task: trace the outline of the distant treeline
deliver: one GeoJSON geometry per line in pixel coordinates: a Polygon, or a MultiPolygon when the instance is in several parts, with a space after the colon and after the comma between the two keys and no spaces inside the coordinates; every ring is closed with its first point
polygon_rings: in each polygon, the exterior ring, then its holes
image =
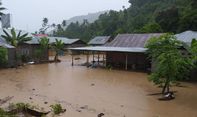
{"type": "Polygon", "coordinates": [[[100,15],[99,19],[92,23],[88,23],[87,19],[81,24],[77,23],[79,22],[69,24],[65,30],[59,26],[57,30],[54,34],[54,36],[64,36],[70,38],[79,38],[87,42],[93,37],[99,35],[107,35],[114,36],[120,33],[148,33],[169,32],[178,33],[187,30],[197,30],[197,0],[129,0],[130,6],[128,9],[124,8],[118,12],[116,11],[111,11],[107,13],[100,15]]]}

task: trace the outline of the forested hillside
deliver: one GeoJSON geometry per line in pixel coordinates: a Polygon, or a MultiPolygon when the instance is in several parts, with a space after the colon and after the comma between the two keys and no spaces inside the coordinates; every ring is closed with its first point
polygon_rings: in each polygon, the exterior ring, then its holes
{"type": "Polygon", "coordinates": [[[87,42],[93,37],[97,35],[107,35],[114,36],[119,33],[138,33],[165,32],[169,32],[178,33],[187,30],[197,30],[197,0],[129,0],[130,6],[128,9],[124,9],[118,12],[116,11],[111,11],[107,13],[100,15],[99,19],[92,23],[88,23],[85,19],[82,24],[77,23],[72,23],[68,26],[66,30],[59,28],[55,34],[55,36],[65,36],[69,38],[79,38],[87,42]]]}

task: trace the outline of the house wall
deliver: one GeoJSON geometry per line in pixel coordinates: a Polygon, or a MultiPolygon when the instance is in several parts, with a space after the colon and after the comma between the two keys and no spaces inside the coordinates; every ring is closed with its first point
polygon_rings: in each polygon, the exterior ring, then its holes
{"type": "MultiPolygon", "coordinates": [[[[19,47],[19,53],[22,55],[27,55],[31,60],[35,60],[35,54],[36,50],[40,48],[40,45],[38,44],[21,44],[19,47]]],[[[43,53],[42,58],[42,60],[46,61],[49,60],[48,50],[47,50],[43,53]]]]}
{"type": "Polygon", "coordinates": [[[6,49],[8,50],[8,62],[7,67],[14,67],[15,65],[15,61],[16,63],[15,58],[15,48],[10,48],[6,49]]]}
{"type": "Polygon", "coordinates": [[[141,70],[145,71],[149,68],[151,67],[151,62],[147,59],[147,55],[146,55],[143,53],[125,53],[111,52],[107,52],[106,55],[106,63],[107,65],[111,65],[113,67],[122,68],[120,69],[125,69],[126,63],[126,54],[127,56],[127,61],[128,61],[127,63],[128,69],[135,70],[141,70]]]}

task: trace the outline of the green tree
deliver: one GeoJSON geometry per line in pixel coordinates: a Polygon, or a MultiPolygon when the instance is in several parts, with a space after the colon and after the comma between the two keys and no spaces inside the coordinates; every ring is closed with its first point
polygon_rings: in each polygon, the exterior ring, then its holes
{"type": "Polygon", "coordinates": [[[197,18],[197,14],[196,9],[197,4],[196,0],[140,0],[128,0],[131,4],[129,8],[123,8],[123,10],[117,11],[110,11],[103,14],[99,16],[99,17],[95,22],[91,23],[84,23],[80,24],[76,22],[77,23],[72,23],[67,26],[67,28],[62,31],[61,30],[56,32],[54,36],[64,36],[70,38],[79,38],[86,42],[87,42],[92,38],[99,35],[108,35],[114,38],[117,34],[122,33],[138,33],[145,32],[143,33],[158,32],[171,32],[178,33],[187,30],[197,30],[197,22],[196,24],[197,18]]]}
{"type": "Polygon", "coordinates": [[[48,49],[50,48],[49,39],[46,37],[42,37],[42,39],[41,37],[39,41],[38,39],[40,46],[40,47],[36,49],[36,50],[34,54],[35,58],[36,56],[37,62],[39,62],[46,56],[46,52],[48,55],[48,49]]]}
{"type": "Polygon", "coordinates": [[[64,44],[62,40],[54,39],[56,40],[53,46],[53,50],[54,49],[56,53],[54,59],[55,62],[59,61],[58,60],[58,55],[62,50],[63,52],[64,46],[64,44]]]}
{"type": "Polygon", "coordinates": [[[179,48],[183,45],[177,40],[176,40],[175,36],[174,36],[170,34],[164,34],[158,38],[154,37],[149,40],[146,46],[148,49],[148,53],[150,58],[154,61],[155,65],[155,69],[151,75],[150,75],[149,79],[155,83],[155,84],[162,85],[163,87],[162,92],[163,94],[170,91],[170,84],[174,82],[175,82],[181,78],[185,77],[187,73],[189,73],[191,69],[190,70],[191,63],[189,59],[183,56],[178,48],[179,48]]]}
{"type": "Polygon", "coordinates": [[[7,49],[6,49],[2,47],[0,47],[0,67],[5,67],[7,63],[7,58],[8,60],[7,56],[8,54],[7,49]]]}
{"type": "Polygon", "coordinates": [[[174,7],[171,8],[166,10],[164,10],[158,13],[158,16],[157,14],[155,21],[156,19],[156,22],[160,25],[164,32],[177,32],[179,19],[180,18],[179,13],[179,12],[178,8],[174,7]]]}
{"type": "Polygon", "coordinates": [[[145,25],[142,27],[142,30],[141,28],[139,32],[148,33],[161,33],[162,31],[162,30],[159,24],[155,23],[149,23],[145,25]]]}
{"type": "Polygon", "coordinates": [[[41,39],[40,37],[39,44],[41,45],[41,49],[43,49],[44,50],[49,48],[49,39],[46,37],[42,37],[41,39]]]}
{"type": "Polygon", "coordinates": [[[62,26],[65,27],[67,25],[66,20],[63,20],[62,22],[62,26]]]}
{"type": "Polygon", "coordinates": [[[19,56],[18,51],[18,45],[23,44],[23,43],[31,40],[32,38],[33,37],[29,37],[28,34],[29,33],[21,34],[22,31],[19,31],[19,32],[17,35],[15,30],[13,27],[10,32],[8,32],[5,30],[3,30],[4,34],[5,35],[1,35],[7,42],[8,43],[15,47],[16,49],[15,48],[15,53],[16,67],[18,66],[18,60],[19,56]]]}
{"type": "Polygon", "coordinates": [[[191,45],[191,47],[192,59],[196,67],[197,67],[197,40],[195,39],[193,39],[191,45]]]}

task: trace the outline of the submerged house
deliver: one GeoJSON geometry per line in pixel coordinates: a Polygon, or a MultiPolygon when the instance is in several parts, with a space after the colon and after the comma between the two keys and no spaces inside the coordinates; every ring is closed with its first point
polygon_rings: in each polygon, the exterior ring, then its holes
{"type": "MultiPolygon", "coordinates": [[[[5,48],[7,51],[7,55],[6,59],[7,57],[7,62],[6,66],[3,67],[14,67],[15,65],[15,61],[16,63],[15,58],[15,47],[6,43],[4,39],[3,40],[1,36],[0,39],[0,48],[5,48]]],[[[1,65],[0,67],[2,67],[1,65]]]]}
{"type": "Polygon", "coordinates": [[[110,42],[111,41],[110,36],[96,36],[95,38],[91,39],[88,43],[88,45],[93,46],[102,46],[110,42]]]}
{"type": "Polygon", "coordinates": [[[148,58],[146,53],[146,49],[145,46],[147,41],[152,37],[158,37],[162,34],[118,34],[113,41],[105,45],[106,47],[110,47],[129,48],[133,50],[133,52],[128,52],[124,53],[118,52],[120,53],[114,52],[110,52],[106,53],[106,63],[111,66],[116,67],[124,68],[125,66],[125,64],[127,64],[127,69],[140,70],[146,70],[151,68],[151,62],[148,58]],[[126,63],[125,61],[126,61],[128,62],[126,63]],[[125,59],[126,57],[126,60],[125,59]]]}
{"type": "MultiPolygon", "coordinates": [[[[18,49],[17,53],[21,55],[22,59],[28,59],[28,61],[34,61],[36,56],[35,54],[37,50],[40,46],[39,42],[39,38],[33,35],[32,34],[25,31],[21,31],[21,35],[24,34],[28,33],[27,37],[28,35],[28,37],[32,37],[32,40],[28,41],[18,45],[18,49]]],[[[45,61],[49,60],[48,59],[48,53],[47,51],[45,55],[44,53],[42,59],[45,61]]],[[[0,35],[4,35],[4,33],[2,29],[0,31],[0,35]]],[[[10,33],[11,30],[9,29],[3,29],[7,31],[6,32],[10,33]]],[[[15,30],[16,32],[16,34],[18,34],[20,30],[15,30]]],[[[3,41],[7,44],[8,44],[5,40],[1,37],[3,41]]]]}
{"type": "MultiPolygon", "coordinates": [[[[120,68],[128,70],[130,69],[135,70],[141,70],[145,71],[149,69],[150,71],[151,67],[151,60],[148,59],[146,53],[147,48],[145,48],[146,42],[152,37],[158,37],[162,35],[162,33],[152,33],[148,34],[120,34],[116,36],[114,40],[113,40],[109,43],[99,47],[93,47],[75,48],[71,48],[72,51],[83,51],[87,52],[87,64],[89,61],[89,57],[90,52],[93,53],[95,52],[103,54],[103,61],[105,64],[105,66],[108,66],[116,68],[120,68]]],[[[94,54],[93,56],[93,62],[94,60],[94,54]]]]}

